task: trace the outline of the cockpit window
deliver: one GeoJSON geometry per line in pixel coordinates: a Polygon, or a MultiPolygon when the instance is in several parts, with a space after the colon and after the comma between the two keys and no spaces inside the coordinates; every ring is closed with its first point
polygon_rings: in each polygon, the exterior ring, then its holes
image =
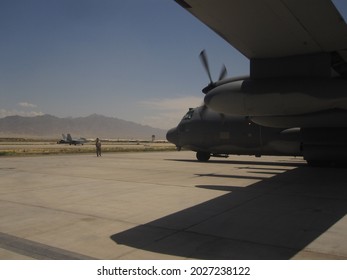
{"type": "Polygon", "coordinates": [[[183,120],[187,120],[191,119],[194,113],[194,109],[190,108],[188,112],[184,115],[183,120]]]}

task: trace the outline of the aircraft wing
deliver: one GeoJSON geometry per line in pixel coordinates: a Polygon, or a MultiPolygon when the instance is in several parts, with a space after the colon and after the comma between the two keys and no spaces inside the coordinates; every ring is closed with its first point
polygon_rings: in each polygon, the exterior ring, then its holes
{"type": "Polygon", "coordinates": [[[179,4],[218,34],[248,58],[272,58],[292,56],[314,53],[337,53],[340,59],[347,62],[347,25],[338,11],[330,0],[207,0],[174,0],[179,4]]]}

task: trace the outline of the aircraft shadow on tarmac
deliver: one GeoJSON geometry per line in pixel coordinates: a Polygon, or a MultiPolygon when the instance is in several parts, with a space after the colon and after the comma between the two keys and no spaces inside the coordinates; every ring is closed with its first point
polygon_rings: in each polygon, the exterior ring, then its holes
{"type": "MultiPolygon", "coordinates": [[[[347,177],[343,168],[321,168],[317,169],[299,165],[298,167],[242,188],[236,186],[198,185],[196,188],[220,190],[229,192],[216,198],[128,230],[112,235],[111,239],[117,243],[144,250],[175,256],[200,259],[290,259],[329,229],[347,213],[347,177]]],[[[245,166],[249,173],[249,178],[259,176],[257,168],[249,168],[245,166]]],[[[216,176],[207,173],[199,176],[216,176]]],[[[226,179],[234,176],[225,174],[226,179]]],[[[268,168],[266,162],[262,168],[268,168]]]]}
{"type": "MultiPolygon", "coordinates": [[[[216,163],[219,164],[225,164],[246,165],[250,165],[255,166],[253,165],[268,166],[276,166],[291,167],[306,166],[306,162],[305,164],[302,160],[295,162],[297,161],[285,161],[287,160],[273,162],[275,161],[262,161],[256,162],[258,161],[228,160],[220,160],[212,159],[207,162],[199,162],[202,164],[216,163]]],[[[168,159],[169,161],[188,162],[197,163],[198,161],[194,159],[168,159]]],[[[250,168],[248,167],[243,167],[246,168],[250,168]]],[[[252,169],[256,169],[254,168],[252,167],[252,169]]]]}

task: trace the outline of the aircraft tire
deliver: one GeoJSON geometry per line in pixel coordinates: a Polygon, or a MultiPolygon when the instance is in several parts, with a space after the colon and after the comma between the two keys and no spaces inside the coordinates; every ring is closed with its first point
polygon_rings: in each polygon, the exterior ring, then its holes
{"type": "Polygon", "coordinates": [[[210,158],[210,153],[206,152],[200,152],[200,151],[196,153],[196,157],[198,161],[203,162],[207,162],[210,158]]]}

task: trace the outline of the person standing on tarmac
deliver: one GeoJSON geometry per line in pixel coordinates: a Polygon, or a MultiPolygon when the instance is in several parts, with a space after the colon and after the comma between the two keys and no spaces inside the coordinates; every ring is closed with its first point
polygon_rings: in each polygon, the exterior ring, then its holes
{"type": "Polygon", "coordinates": [[[99,138],[96,138],[96,144],[95,142],[96,147],[96,151],[97,157],[101,156],[101,142],[99,138]]]}

